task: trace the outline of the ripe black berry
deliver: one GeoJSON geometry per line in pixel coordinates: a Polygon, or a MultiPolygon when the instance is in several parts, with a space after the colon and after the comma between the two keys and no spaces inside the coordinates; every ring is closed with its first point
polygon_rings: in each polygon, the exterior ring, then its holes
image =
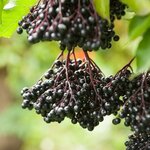
{"type": "Polygon", "coordinates": [[[119,36],[117,35],[116,35],[113,37],[114,41],[118,41],[119,40],[119,36]]]}
{"type": "Polygon", "coordinates": [[[121,119],[120,118],[117,118],[113,119],[112,123],[115,125],[119,124],[121,121],[121,119]]]}
{"type": "Polygon", "coordinates": [[[22,34],[23,33],[23,29],[19,27],[18,26],[17,32],[18,34],[22,34]]]}

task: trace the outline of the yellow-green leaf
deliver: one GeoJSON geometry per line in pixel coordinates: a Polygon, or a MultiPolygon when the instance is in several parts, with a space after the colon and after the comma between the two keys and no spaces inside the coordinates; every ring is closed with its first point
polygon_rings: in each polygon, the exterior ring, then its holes
{"type": "Polygon", "coordinates": [[[131,21],[129,27],[129,39],[132,40],[133,40],[142,35],[143,35],[144,32],[149,28],[150,28],[150,15],[146,15],[148,16],[135,16],[131,21]]]}
{"type": "Polygon", "coordinates": [[[150,68],[150,28],[144,35],[142,40],[139,45],[137,51],[137,55],[136,53],[137,57],[137,62],[138,70],[140,71],[144,71],[150,68]]]}
{"type": "Polygon", "coordinates": [[[94,4],[97,12],[100,16],[108,20],[109,20],[110,12],[110,0],[94,0],[94,4]]]}
{"type": "Polygon", "coordinates": [[[150,0],[141,0],[143,1],[139,0],[120,0],[125,3],[129,6],[130,10],[131,9],[135,12],[136,12],[137,15],[145,15],[149,13],[150,13],[150,0]]]}
{"type": "Polygon", "coordinates": [[[0,0],[0,25],[2,22],[2,16],[3,4],[3,0],[0,0]]]}
{"type": "Polygon", "coordinates": [[[4,37],[8,38],[11,37],[11,36],[15,31],[18,25],[18,21],[22,18],[22,16],[26,15],[29,11],[29,8],[36,3],[36,0],[16,0],[15,4],[16,6],[10,9],[3,10],[2,13],[3,11],[2,20],[2,24],[0,24],[0,37],[4,37]]]}

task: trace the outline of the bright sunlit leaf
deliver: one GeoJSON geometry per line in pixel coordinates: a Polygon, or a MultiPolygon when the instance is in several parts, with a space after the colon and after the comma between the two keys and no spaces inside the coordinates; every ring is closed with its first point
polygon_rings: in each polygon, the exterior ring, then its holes
{"type": "Polygon", "coordinates": [[[139,71],[141,71],[146,70],[150,68],[150,28],[144,35],[142,40],[139,45],[137,51],[137,55],[136,53],[137,57],[137,66],[139,71]]]}
{"type": "Polygon", "coordinates": [[[109,15],[110,11],[109,13],[110,7],[110,0],[94,0],[94,3],[97,13],[102,17],[109,20],[109,19],[110,13],[109,15]]]}
{"type": "Polygon", "coordinates": [[[125,3],[129,6],[130,10],[131,9],[135,12],[137,13],[135,14],[141,15],[145,15],[149,13],[150,13],[150,0],[141,0],[143,1],[139,0],[120,0],[125,3]]]}
{"type": "Polygon", "coordinates": [[[16,29],[18,25],[18,21],[22,18],[22,16],[26,15],[29,11],[30,7],[36,3],[36,0],[23,0],[25,1],[19,0],[15,0],[17,1],[12,0],[6,5],[5,6],[2,12],[3,13],[2,18],[2,24],[0,24],[0,37],[4,37],[9,38],[13,34],[16,29]]]}
{"type": "Polygon", "coordinates": [[[150,26],[150,15],[146,16],[135,16],[131,21],[129,27],[129,36],[130,40],[133,40],[142,35],[143,35],[143,34],[150,26]]]}
{"type": "Polygon", "coordinates": [[[2,22],[2,16],[3,4],[3,0],[0,0],[0,25],[2,22]]]}

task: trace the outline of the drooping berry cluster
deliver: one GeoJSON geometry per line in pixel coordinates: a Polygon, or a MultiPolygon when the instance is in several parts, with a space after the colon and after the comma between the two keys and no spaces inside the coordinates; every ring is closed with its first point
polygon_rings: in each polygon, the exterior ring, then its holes
{"type": "Polygon", "coordinates": [[[110,4],[110,10],[112,14],[110,16],[112,22],[110,23],[106,20],[102,18],[97,14],[93,4],[93,0],[74,0],[70,1],[64,0],[40,0],[40,2],[30,10],[30,13],[26,16],[19,22],[19,26],[20,26],[17,30],[18,33],[21,34],[24,28],[28,35],[28,40],[32,43],[36,43],[40,41],[52,41],[50,40],[60,41],[60,47],[63,51],[66,47],[69,51],[70,50],[77,46],[82,47],[85,51],[92,50],[97,50],[101,47],[103,49],[110,48],[112,39],[113,37],[116,42],[119,38],[115,33],[113,29],[114,27],[113,22],[116,15],[118,19],[122,15],[125,9],[124,4],[123,4],[117,0],[116,2],[112,0],[110,4]]]}
{"type": "Polygon", "coordinates": [[[92,129],[100,123],[98,122],[103,120],[103,116],[101,113],[101,98],[100,94],[103,83],[103,75],[101,71],[96,67],[94,63],[88,59],[83,60],[79,59],[75,60],[70,59],[70,52],[69,52],[66,60],[61,60],[57,59],[54,64],[53,67],[46,72],[43,78],[36,83],[33,87],[23,89],[22,94],[24,100],[22,106],[24,108],[34,108],[37,113],[42,115],[47,123],[54,122],[52,121],[61,122],[66,117],[70,118],[73,124],[78,122],[83,128],[88,128],[88,130],[94,130],[92,129]]]}
{"type": "Polygon", "coordinates": [[[126,150],[150,150],[150,134],[142,133],[138,134],[134,134],[130,136],[129,137],[129,141],[127,141],[125,142],[126,148],[126,150]]]}
{"type": "MultiPolygon", "coordinates": [[[[115,76],[111,76],[105,79],[106,83],[103,87],[103,99],[107,100],[106,101],[104,107],[107,111],[107,109],[110,110],[110,109],[117,110],[112,114],[116,115],[119,110],[120,110],[120,108],[124,103],[123,99],[122,101],[122,97],[125,93],[125,89],[128,87],[129,81],[129,77],[131,76],[132,72],[132,68],[130,68],[130,64],[132,61],[128,64],[118,72],[115,76]],[[119,108],[116,108],[117,107],[119,108]]],[[[120,118],[119,120],[118,118],[113,120],[113,123],[116,124],[120,123],[120,118]]]]}
{"type": "Polygon", "coordinates": [[[71,119],[72,123],[78,123],[84,128],[86,128],[91,131],[96,126],[102,121],[104,120],[104,116],[114,114],[118,113],[117,112],[123,104],[122,99],[119,98],[124,94],[124,89],[126,88],[126,84],[128,84],[128,78],[131,74],[129,69],[129,64],[125,67],[113,77],[112,76],[105,78],[102,72],[90,57],[86,51],[84,51],[85,59],[81,60],[76,58],[74,50],[68,52],[66,60],[61,60],[63,55],[63,51],[55,62],[51,69],[48,70],[45,74],[33,87],[29,88],[24,88],[22,91],[23,100],[22,107],[24,108],[35,109],[38,114],[41,114],[46,122],[49,123],[54,121],[59,122],[63,121],[66,116],[71,119]],[[74,59],[70,59],[71,56],[74,59]]]}
{"type": "Polygon", "coordinates": [[[119,114],[119,116],[122,120],[123,117],[125,120],[124,124],[126,125],[124,126],[130,126],[132,131],[137,132],[135,133],[146,132],[150,133],[150,98],[149,100],[150,94],[150,73],[148,72],[147,72],[139,75],[130,81],[130,83],[127,89],[126,93],[123,97],[123,100],[126,101],[119,114]]]}
{"type": "Polygon", "coordinates": [[[150,98],[149,100],[150,94],[150,71],[149,71],[142,73],[137,76],[133,78],[128,80],[126,85],[127,85],[125,89],[124,95],[122,95],[123,104],[120,110],[119,112],[118,110],[118,115],[113,121],[114,124],[119,124],[122,118],[123,120],[124,118],[124,125],[128,127],[129,126],[133,132],[134,133],[133,135],[129,137],[129,141],[126,142],[126,149],[129,150],[137,150],[135,149],[142,150],[149,150],[150,148],[150,138],[149,140],[150,134],[150,98]]]}

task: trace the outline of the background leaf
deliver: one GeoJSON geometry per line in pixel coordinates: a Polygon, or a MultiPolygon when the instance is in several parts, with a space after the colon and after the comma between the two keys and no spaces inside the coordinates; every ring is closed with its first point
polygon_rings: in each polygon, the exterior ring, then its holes
{"type": "Polygon", "coordinates": [[[139,45],[137,51],[137,55],[136,53],[137,57],[137,63],[138,71],[142,71],[146,70],[150,68],[150,28],[144,35],[142,40],[139,45]]]}
{"type": "Polygon", "coordinates": [[[2,16],[3,4],[3,0],[0,0],[0,25],[2,22],[2,16]]]}
{"type": "Polygon", "coordinates": [[[141,0],[143,1],[139,0],[120,0],[125,3],[129,6],[130,10],[131,9],[135,12],[137,13],[135,14],[141,15],[145,15],[149,13],[150,13],[150,8],[149,10],[150,6],[150,0],[141,0]]]}
{"type": "Polygon", "coordinates": [[[26,15],[29,11],[29,8],[36,3],[36,0],[23,0],[25,1],[20,0],[16,0],[16,6],[11,9],[5,10],[3,10],[2,20],[2,24],[0,26],[0,37],[4,37],[8,38],[11,37],[11,36],[14,32],[18,25],[18,21],[22,18],[22,16],[26,15]]]}
{"type": "Polygon", "coordinates": [[[143,34],[150,26],[150,15],[146,15],[148,16],[135,16],[131,21],[129,27],[129,37],[130,39],[128,40],[133,40],[142,35],[143,35],[143,34]]]}
{"type": "Polygon", "coordinates": [[[110,8],[110,0],[94,0],[94,4],[97,12],[100,16],[108,20],[109,20],[109,16],[110,16],[109,12],[110,8]]]}

